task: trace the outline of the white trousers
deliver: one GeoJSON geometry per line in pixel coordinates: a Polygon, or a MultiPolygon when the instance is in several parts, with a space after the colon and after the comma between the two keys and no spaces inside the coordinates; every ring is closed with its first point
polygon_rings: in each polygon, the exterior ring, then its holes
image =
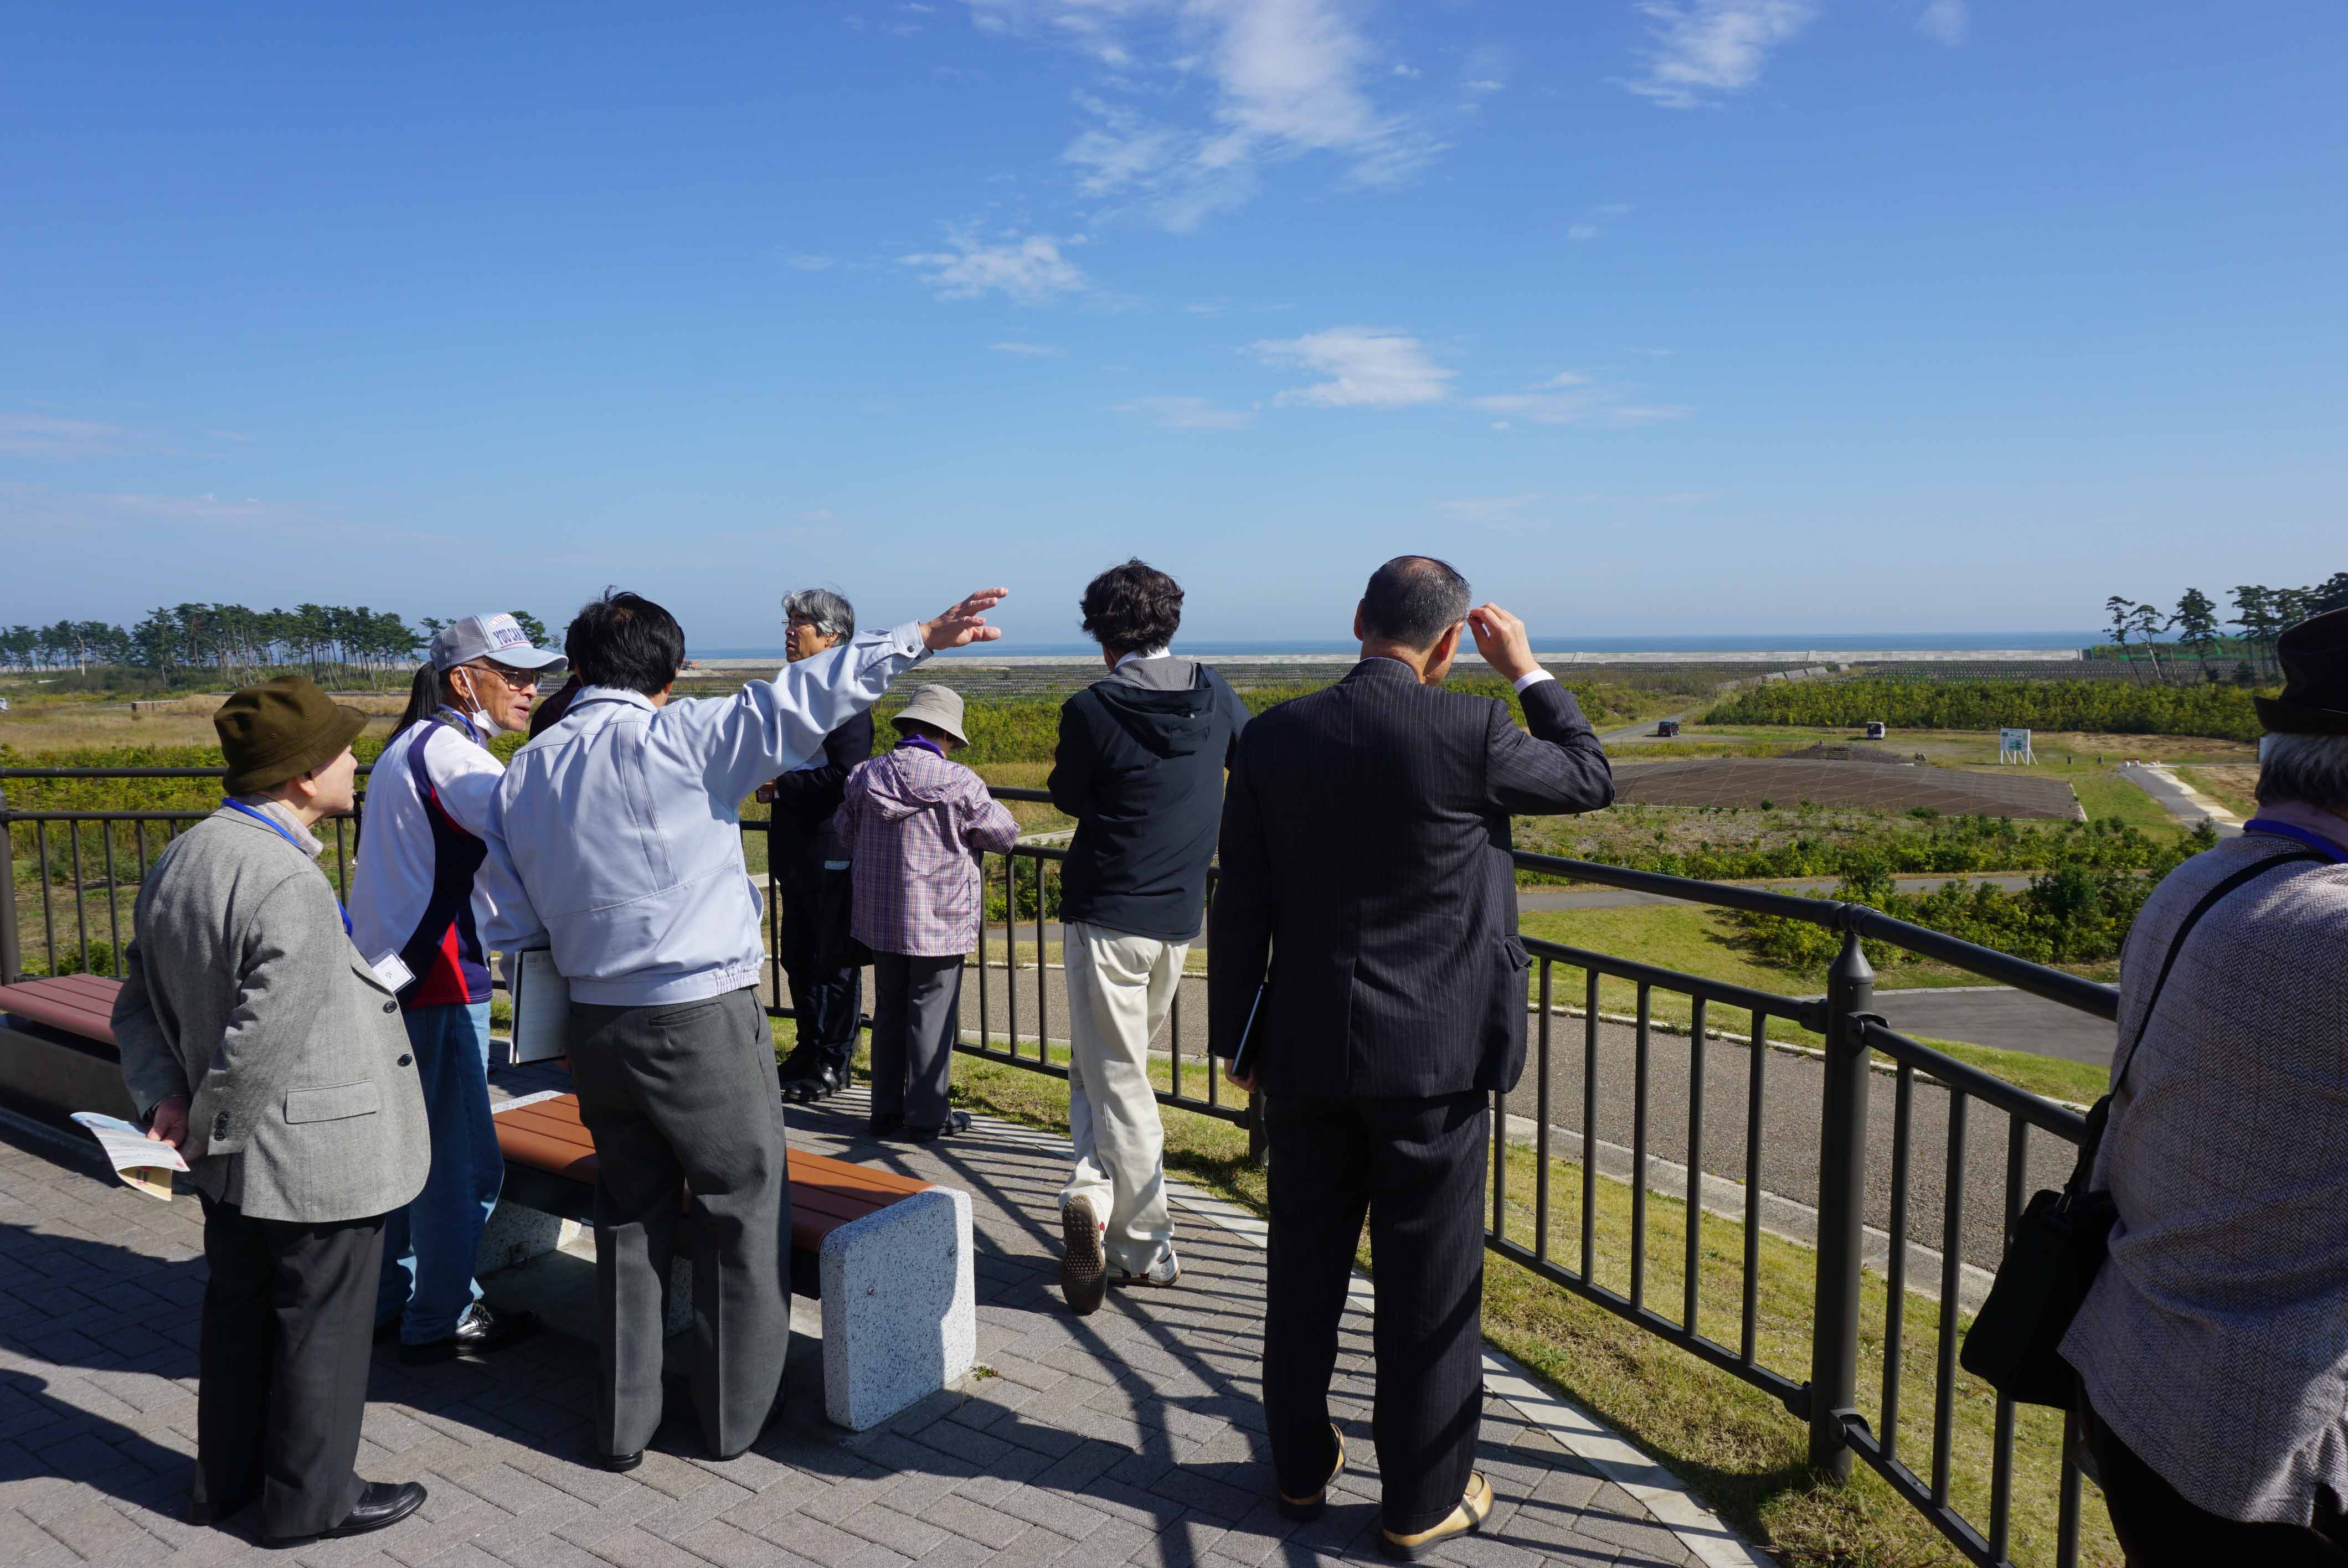
{"type": "Polygon", "coordinates": [[[1143,1274],[1160,1258],[1173,1235],[1164,1184],[1162,1126],[1148,1069],[1148,1046],[1167,1020],[1183,969],[1188,946],[1081,923],[1064,927],[1064,960],[1069,1003],[1071,1130],[1076,1161],[1060,1200],[1089,1199],[1097,1217],[1106,1222],[1105,1252],[1110,1269],[1143,1274]]]}

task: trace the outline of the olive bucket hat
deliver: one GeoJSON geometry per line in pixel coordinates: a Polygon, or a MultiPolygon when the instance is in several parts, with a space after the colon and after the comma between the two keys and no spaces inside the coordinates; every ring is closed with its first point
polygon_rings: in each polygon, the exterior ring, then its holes
{"type": "Polygon", "coordinates": [[[365,727],[369,716],[357,709],[337,704],[312,681],[297,675],[282,677],[233,693],[212,716],[228,770],[223,793],[232,796],[260,793],[332,763],[365,727]]]}
{"type": "Polygon", "coordinates": [[[2311,617],[2282,631],[2274,647],[2285,682],[2277,697],[2253,699],[2258,715],[2266,732],[2287,733],[2348,734],[2348,607],[2311,617]]]}

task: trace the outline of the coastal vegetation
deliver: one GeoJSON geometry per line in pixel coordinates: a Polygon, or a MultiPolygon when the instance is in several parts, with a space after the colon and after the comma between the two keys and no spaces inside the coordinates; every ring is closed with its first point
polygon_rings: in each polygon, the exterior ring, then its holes
{"type": "Polygon", "coordinates": [[[2199,686],[2146,685],[2116,681],[1905,682],[1860,679],[1797,682],[1776,682],[1731,695],[1713,706],[1703,721],[1708,724],[1857,726],[1874,720],[1898,727],[1992,732],[2003,727],[2100,732],[2119,734],[2182,734],[2250,742],[2260,733],[2249,690],[2207,683],[2199,686]]]}

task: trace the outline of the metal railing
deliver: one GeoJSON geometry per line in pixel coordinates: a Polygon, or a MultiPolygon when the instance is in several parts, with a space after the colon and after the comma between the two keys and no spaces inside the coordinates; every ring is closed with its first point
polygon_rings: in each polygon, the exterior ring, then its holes
{"type": "MultiPolygon", "coordinates": [[[[1824,927],[1843,938],[1822,997],[1787,997],[1530,937],[1529,1085],[1495,1097],[1488,1251],[1766,1393],[1807,1425],[1809,1464],[1838,1482],[1863,1463],[1972,1563],[1999,1568],[2013,1547],[2016,1419],[2053,1421],[2051,1411],[2024,1414],[1957,1371],[1962,1302],[1969,1276],[1995,1258],[2032,1183],[2031,1132],[2042,1133],[2065,1171],[2084,1128],[2080,1115],[1897,1032],[1871,1011],[1874,973],[1860,943],[1877,941],[2109,1020],[2116,1016],[2116,990],[1849,904],[1519,852],[1519,870],[1824,927]],[[1817,1157],[1807,1345],[1772,1359],[1763,1326],[1764,1236],[1790,1182],[1769,1168],[1789,1116],[1817,1157]],[[1910,1467],[1901,1429],[1915,1406],[1904,1364],[1919,1299],[1937,1293],[1925,1474],[1910,1467]],[[1734,1161],[1709,1157],[1715,1048],[1744,1051],[1742,1146],[1734,1161]],[[1884,1249],[1879,1380],[1861,1389],[1870,1196],[1879,1198],[1884,1249]],[[1741,1226],[1735,1312],[1706,1303],[1708,1212],[1741,1226]],[[1602,1092],[1610,1057],[1629,1051],[1628,1143],[1601,1188],[1602,1120],[1624,1110],[1602,1092]],[[2006,1122],[2003,1189],[1991,1195],[1969,1165],[1975,1106],[2006,1122]],[[1932,1135],[1942,1144],[1938,1237],[1915,1238],[1917,1145],[1932,1135]],[[1679,1255],[1662,1257],[1650,1245],[1665,1166],[1684,1167],[1679,1255]],[[1877,1075],[1894,1081],[1882,1177],[1871,1192],[1871,1098],[1877,1075]],[[1685,1083],[1656,1081],[1657,1040],[1685,1030],[1685,1083]],[[1959,1423],[1988,1403],[1985,1477],[1959,1423]],[[2006,1229],[1968,1239],[1974,1201],[1998,1203],[2006,1229]],[[1674,1090],[1685,1098],[1685,1127],[1658,1128],[1655,1102],[1674,1090]],[[1600,1221],[1618,1188],[1627,1188],[1627,1238],[1600,1221]],[[1822,1040],[1807,1060],[1780,1053],[1788,1029],[1822,1040]],[[1911,1253],[1927,1253],[1938,1240],[1937,1279],[1911,1280],[1911,1253]],[[1668,1263],[1679,1272],[1677,1300],[1657,1300],[1653,1277],[1668,1263]],[[1632,1012],[1610,1015],[1602,992],[1607,984],[1631,987],[1632,1012]],[[1685,999],[1686,1024],[1657,1020],[1656,997],[1685,999]],[[1918,1122],[1917,1106],[1929,1094],[1945,1099],[1939,1127],[1918,1122]],[[1578,1128],[1560,1123],[1560,1100],[1579,1094],[1578,1128]],[[1707,1179],[1742,1188],[1731,1199],[1707,1200],[1707,1179]],[[1681,1160],[1657,1152],[1662,1135],[1679,1136],[1681,1160]],[[1579,1216],[1560,1232],[1557,1210],[1571,1197],[1579,1216]],[[1560,1025],[1579,1020],[1579,1052],[1562,1040],[1560,1025]],[[1528,1144],[1532,1170],[1512,1169],[1511,1151],[1528,1144]],[[1746,1020],[1741,1041],[1722,1026],[1746,1020]]],[[[1065,1042],[1055,1039],[1050,952],[1056,921],[1050,889],[1066,850],[1025,843],[982,868],[987,903],[974,955],[978,1025],[956,1048],[965,1054],[1066,1079],[1065,1042]]],[[[121,952],[121,872],[149,865],[149,825],[167,838],[202,810],[12,811],[0,795],[0,862],[13,896],[0,902],[0,981],[22,974],[11,825],[34,827],[46,968],[60,951],[53,871],[65,874],[83,955],[89,951],[82,829],[94,825],[116,968],[121,952]]],[[[1161,1103],[1247,1127],[1261,1149],[1253,1107],[1224,1085],[1186,1017],[1178,985],[1161,1103]]],[[[2066,1440],[2055,1474],[2054,1565],[2078,1562],[2082,1491],[2066,1440]]],[[[0,781],[46,777],[203,777],[207,770],[4,770],[0,781]]],[[[346,886],[348,852],[337,823],[330,874],[346,886]]],[[[767,1011],[789,1017],[778,963],[767,1011]]],[[[1003,800],[1045,802],[1044,791],[1001,788],[1003,800]]],[[[779,904],[769,856],[769,942],[779,904]]]]}

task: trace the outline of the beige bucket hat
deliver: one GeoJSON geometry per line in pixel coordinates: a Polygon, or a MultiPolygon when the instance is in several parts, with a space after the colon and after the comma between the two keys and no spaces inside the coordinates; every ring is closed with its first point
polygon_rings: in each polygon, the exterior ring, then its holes
{"type": "Polygon", "coordinates": [[[945,686],[932,684],[922,687],[901,712],[890,721],[897,725],[908,721],[918,721],[941,730],[963,745],[971,743],[963,729],[964,702],[958,692],[945,686]]]}

